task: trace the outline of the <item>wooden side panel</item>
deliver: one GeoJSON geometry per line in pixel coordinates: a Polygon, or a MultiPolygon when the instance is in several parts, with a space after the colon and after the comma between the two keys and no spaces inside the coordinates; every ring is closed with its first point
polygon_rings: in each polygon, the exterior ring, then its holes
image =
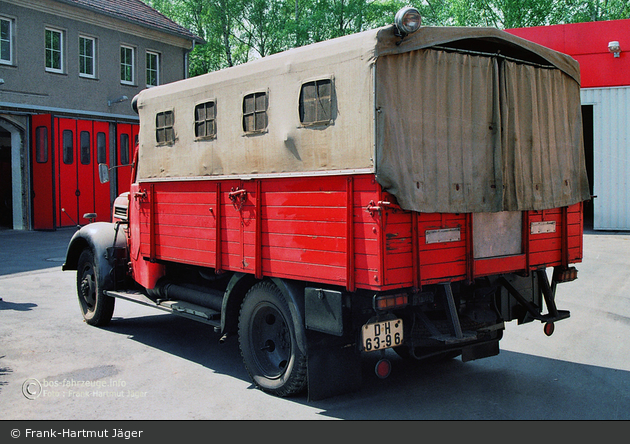
{"type": "Polygon", "coordinates": [[[472,218],[465,214],[412,213],[398,208],[392,197],[383,192],[371,175],[316,178],[287,178],[241,181],[191,181],[144,183],[130,197],[139,201],[140,255],[148,260],[169,261],[225,270],[251,273],[259,277],[266,276],[333,284],[352,289],[388,290],[415,287],[440,282],[464,280],[472,277],[562,264],[564,253],[570,262],[581,259],[582,239],[581,206],[527,214],[528,223],[556,221],[556,232],[522,235],[527,247],[524,254],[473,261],[471,231],[472,218]],[[455,238],[438,236],[426,237],[433,230],[454,230],[455,238]]]}
{"type": "Polygon", "coordinates": [[[551,267],[561,264],[562,256],[562,238],[563,226],[562,213],[561,209],[551,209],[553,210],[534,211],[530,212],[530,226],[524,229],[531,230],[532,224],[544,222],[555,222],[555,231],[550,233],[529,234],[529,262],[531,270],[543,266],[551,267]]]}
{"type": "Polygon", "coordinates": [[[261,205],[262,217],[262,270],[264,275],[319,281],[342,285],[346,284],[346,221],[347,217],[346,176],[324,178],[280,179],[263,181],[261,205]]]}
{"type": "Polygon", "coordinates": [[[212,253],[216,248],[215,227],[216,221],[213,215],[214,207],[216,203],[215,184],[211,182],[171,182],[155,184],[151,187],[141,186],[143,192],[147,192],[147,198],[142,200],[141,225],[141,253],[145,258],[154,255],[156,259],[178,262],[209,267],[214,267],[216,258],[212,253]]]}
{"type": "Polygon", "coordinates": [[[353,210],[355,264],[355,278],[357,287],[361,288],[376,289],[380,288],[383,276],[381,263],[382,239],[382,229],[379,214],[371,214],[366,209],[371,202],[379,202],[379,187],[373,176],[365,176],[355,182],[354,187],[353,210]]]}
{"type": "Polygon", "coordinates": [[[567,211],[567,220],[568,226],[567,230],[568,258],[569,263],[573,263],[580,262],[583,257],[583,203],[579,203],[569,207],[567,211]]]}
{"type": "Polygon", "coordinates": [[[340,176],[325,178],[271,179],[256,181],[195,181],[144,183],[140,185],[141,192],[147,195],[141,199],[140,211],[141,237],[140,254],[145,258],[183,263],[232,271],[241,271],[259,275],[316,281],[345,286],[350,280],[359,278],[357,285],[365,285],[370,279],[378,267],[371,259],[376,255],[376,234],[361,227],[365,222],[376,226],[361,207],[362,201],[375,192],[376,186],[368,180],[352,180],[358,184],[358,195],[348,196],[348,177],[340,176]],[[347,263],[361,263],[362,270],[355,274],[348,273],[347,263]],[[359,239],[352,244],[348,242],[347,233],[359,232],[359,239]],[[348,201],[353,202],[354,222],[348,220],[348,201]],[[233,198],[242,190],[246,191],[245,199],[233,198]],[[348,223],[354,223],[355,227],[349,228],[348,223]]]}
{"type": "Polygon", "coordinates": [[[464,214],[450,214],[426,213],[419,216],[419,263],[421,283],[425,285],[430,283],[460,280],[466,278],[467,262],[468,228],[466,224],[466,218],[464,214]],[[449,229],[460,229],[461,240],[449,242],[427,243],[426,232],[430,230],[449,229]]]}

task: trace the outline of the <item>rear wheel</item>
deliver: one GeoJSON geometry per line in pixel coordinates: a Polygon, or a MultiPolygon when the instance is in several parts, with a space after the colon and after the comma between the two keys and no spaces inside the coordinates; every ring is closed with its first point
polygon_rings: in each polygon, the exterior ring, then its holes
{"type": "Polygon", "coordinates": [[[93,254],[91,250],[87,249],[81,253],[78,261],[77,274],[77,290],[79,303],[84,319],[88,324],[96,326],[103,326],[108,324],[112,317],[115,303],[115,299],[104,294],[102,289],[98,283],[98,272],[96,268],[93,254]]]}
{"type": "Polygon", "coordinates": [[[246,296],[241,307],[239,322],[239,341],[241,353],[246,368],[255,385],[264,391],[279,396],[288,396],[302,392],[307,385],[306,357],[298,347],[297,337],[305,337],[304,327],[294,322],[287,300],[279,288],[268,282],[261,282],[252,287],[246,296]]]}

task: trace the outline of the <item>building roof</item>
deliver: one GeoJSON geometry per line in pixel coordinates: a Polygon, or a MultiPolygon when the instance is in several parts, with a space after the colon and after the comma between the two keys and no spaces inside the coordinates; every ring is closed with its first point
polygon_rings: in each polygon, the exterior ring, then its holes
{"type": "Polygon", "coordinates": [[[199,43],[204,43],[202,39],[186,28],[180,25],[149,6],[140,0],[57,0],[57,1],[105,15],[145,27],[181,37],[199,43]]]}

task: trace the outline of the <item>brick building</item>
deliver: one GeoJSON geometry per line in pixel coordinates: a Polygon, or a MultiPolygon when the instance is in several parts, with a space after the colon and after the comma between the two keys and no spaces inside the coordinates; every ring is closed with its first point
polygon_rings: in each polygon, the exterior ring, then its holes
{"type": "Polygon", "coordinates": [[[182,79],[188,75],[188,53],[202,39],[138,0],[0,0],[0,226],[16,229],[54,229],[86,222],[82,217],[84,213],[96,212],[99,220],[109,220],[112,198],[128,188],[131,161],[139,117],[131,108],[131,100],[142,89],[182,79]],[[102,185],[98,179],[97,163],[107,163],[112,169],[110,183],[102,185]]]}

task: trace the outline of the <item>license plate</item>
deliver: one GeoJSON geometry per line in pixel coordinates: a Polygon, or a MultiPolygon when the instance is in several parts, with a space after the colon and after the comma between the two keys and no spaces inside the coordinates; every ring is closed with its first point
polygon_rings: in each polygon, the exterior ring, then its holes
{"type": "Polygon", "coordinates": [[[402,319],[394,319],[390,320],[365,324],[362,328],[362,343],[364,351],[372,351],[395,347],[402,344],[403,340],[403,324],[402,319]]]}

